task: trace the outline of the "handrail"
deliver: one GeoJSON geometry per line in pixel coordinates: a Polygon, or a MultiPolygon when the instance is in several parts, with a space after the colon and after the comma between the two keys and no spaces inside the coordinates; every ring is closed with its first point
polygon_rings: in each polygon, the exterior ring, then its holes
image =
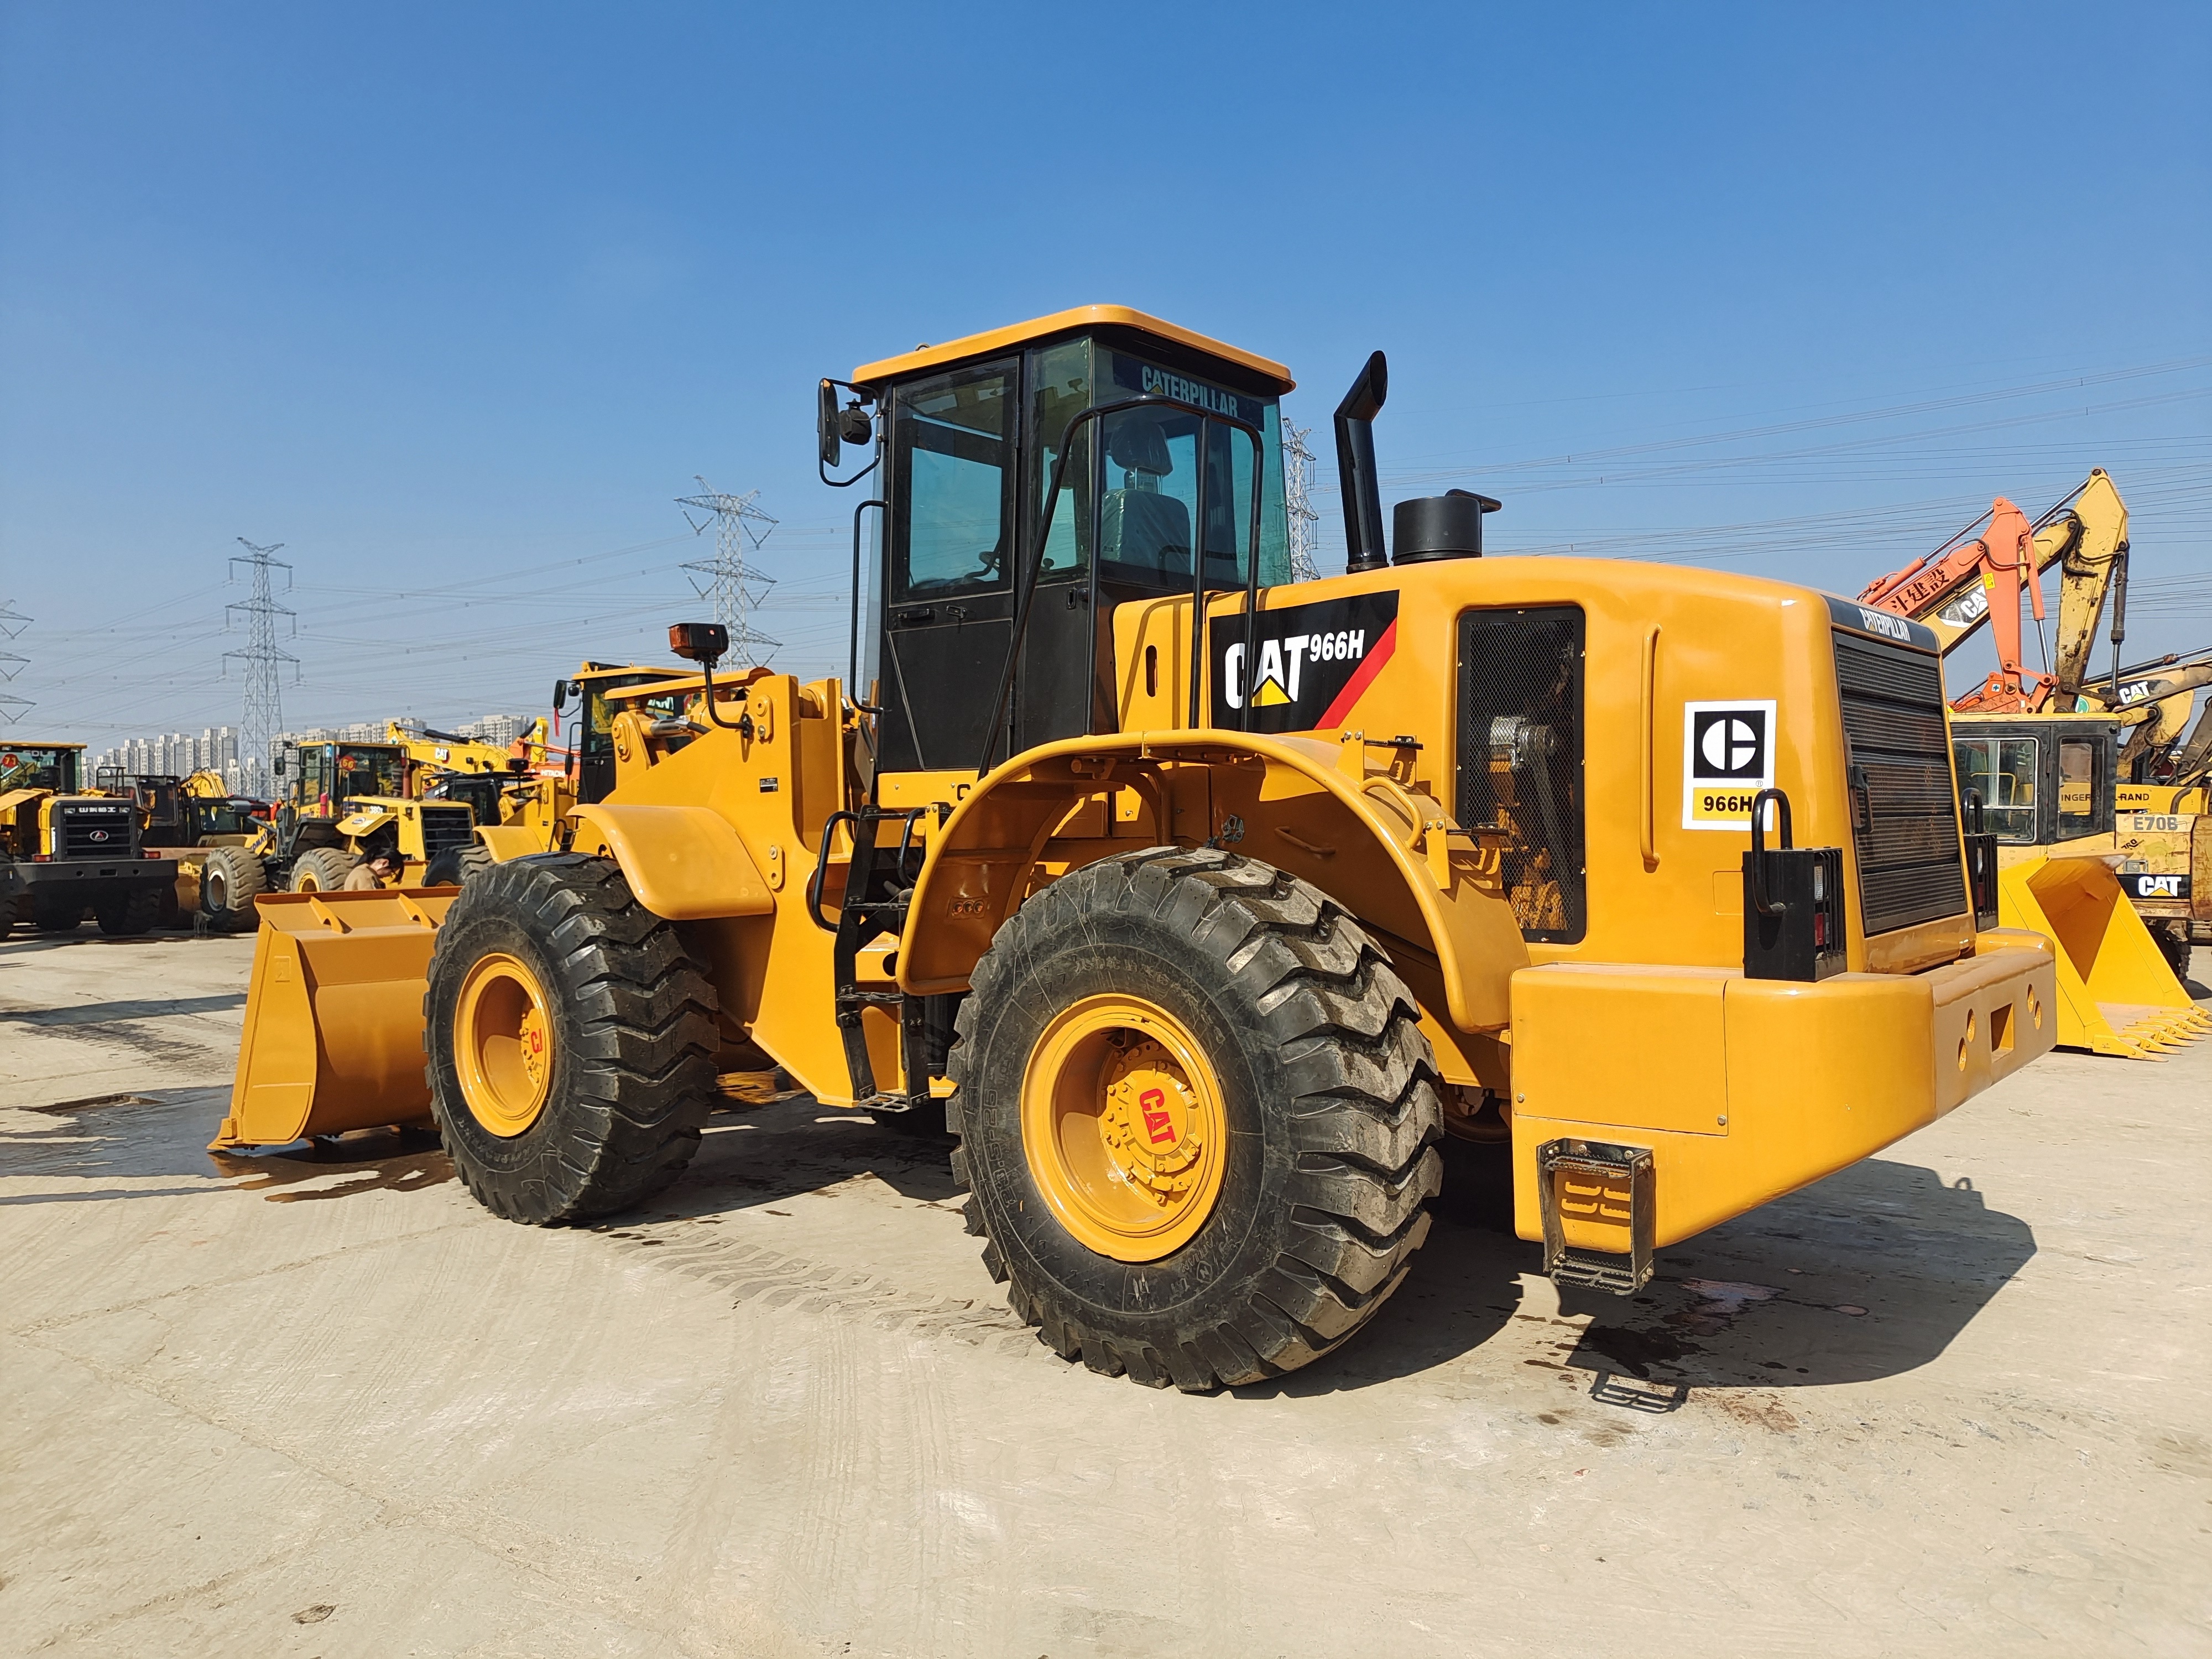
{"type": "MultiPolygon", "coordinates": [[[[1199,416],[1202,422],[1218,422],[1245,432],[1255,443],[1255,500],[1257,504],[1265,434],[1250,423],[1172,397],[1148,393],[1085,409],[1073,416],[1061,434],[1061,451],[1053,470],[1026,580],[1016,571],[1018,597],[1006,660],[985,736],[985,745],[977,769],[979,776],[990,771],[1052,526],[1054,510],[1075,447],[1070,441],[1079,425],[1135,407],[1158,405],[1180,409],[1199,416]]],[[[1206,465],[1201,440],[1198,471],[1200,516],[1193,533],[1194,594],[1202,592],[1204,551],[1203,496],[1206,465]]],[[[1092,546],[1087,595],[1091,609],[1091,679],[1085,690],[1095,711],[1096,600],[1101,548],[1092,546]]],[[[1203,617],[1194,614],[1194,700],[1195,696],[1199,625],[1203,617]]],[[[1251,541],[1254,575],[1257,570],[1258,527],[1255,511],[1251,541]]],[[[1099,492],[1094,490],[1093,513],[1100,505],[1099,492]]],[[[1091,734],[1091,718],[1086,717],[1086,736],[1091,734]]]]}
{"type": "Polygon", "coordinates": [[[1647,872],[1656,868],[1655,807],[1655,777],[1656,662],[1660,628],[1656,624],[1648,628],[1644,635],[1641,657],[1640,692],[1641,708],[1639,850],[1647,872]]]}

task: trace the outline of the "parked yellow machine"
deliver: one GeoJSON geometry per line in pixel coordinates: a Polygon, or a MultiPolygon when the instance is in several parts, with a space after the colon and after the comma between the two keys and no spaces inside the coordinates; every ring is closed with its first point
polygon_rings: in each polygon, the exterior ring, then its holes
{"type": "Polygon", "coordinates": [[[177,872],[172,858],[145,849],[136,804],[128,795],[82,787],[82,745],[77,743],[0,743],[0,935],[22,920],[47,933],[74,933],[89,913],[105,934],[141,935],[155,927],[177,872]]]}
{"type": "Polygon", "coordinates": [[[822,384],[823,461],[872,440],[885,518],[846,680],[716,668],[720,629],[679,624],[671,643],[698,672],[637,688],[608,722],[616,787],[573,811],[572,848],[501,863],[460,890],[268,899],[235,1088],[216,1145],[261,1144],[362,1124],[434,1119],[468,1189],[510,1219],[564,1222],[631,1206],[674,1179],[695,1151],[720,1075],[776,1061],[827,1105],[947,1125],[988,1269],[1058,1352],[1101,1371],[1197,1389],[1279,1375],[1347,1338],[1399,1285],[1426,1232],[1445,1133],[1510,1139],[1516,1224],[1560,1281],[1633,1292],[1659,1249],[1876,1152],[2047,1051],[2055,1034],[2055,962],[2039,935],[1978,926],[1957,810],[1937,643],[1928,629],[1801,586],[1652,564],[1480,556],[1483,496],[1401,502],[1386,554],[1369,424],[1386,391],[1378,353],[1338,410],[1351,562],[1345,575],[1291,583],[1281,509],[1280,366],[1134,312],[1102,306],[917,351],[822,384]]]}

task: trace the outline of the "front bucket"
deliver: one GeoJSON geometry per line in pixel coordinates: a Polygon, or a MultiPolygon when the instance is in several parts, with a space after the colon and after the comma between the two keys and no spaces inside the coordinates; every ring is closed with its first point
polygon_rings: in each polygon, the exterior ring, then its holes
{"type": "Polygon", "coordinates": [[[262,896],[258,902],[260,923],[231,1104],[210,1151],[274,1145],[353,1129],[426,1121],[431,1115],[422,1038],[428,969],[436,928],[459,892],[445,890],[332,891],[262,896]]]}
{"type": "Polygon", "coordinates": [[[2212,1021],[2187,998],[2103,856],[2033,857],[2002,869],[1999,883],[2001,923],[2043,933],[2055,943],[2058,1000],[2057,1045],[2121,1057],[2156,1060],[2212,1030],[2212,1021]]]}

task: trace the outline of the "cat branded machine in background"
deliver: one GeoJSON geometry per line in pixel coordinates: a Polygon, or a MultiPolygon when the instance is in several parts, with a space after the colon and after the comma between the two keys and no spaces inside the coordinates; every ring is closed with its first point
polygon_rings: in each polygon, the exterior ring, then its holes
{"type": "Polygon", "coordinates": [[[238,1073],[218,1146],[434,1120],[469,1190],[500,1216],[549,1224],[623,1210],[673,1181],[695,1152],[721,1073],[779,1062],[825,1105],[947,1127],[986,1268],[1055,1350],[1101,1372],[1197,1390],[1283,1374],[1346,1340],[1398,1286],[1426,1233],[1445,1133],[1492,1140],[1510,1156],[1516,1224],[1560,1281],[1632,1293],[1660,1249],[1875,1152],[2027,1064],[2053,1042],[2057,988],[2046,939],[1980,924],[1956,805],[1937,641],[1930,630],[1806,587],[1652,563],[1480,556],[1486,498],[1463,493],[1400,503],[1387,550],[1370,426],[1387,389],[1377,353],[1337,412],[1351,557],[1343,575],[1291,582],[1284,526],[1279,365],[1123,307],[1091,307],[870,364],[821,387],[823,477],[848,442],[872,446],[871,498],[856,510],[853,661],[844,681],[718,665],[720,629],[679,623],[671,644],[697,672],[610,700],[611,789],[572,810],[570,849],[501,862],[455,890],[282,895],[264,900],[238,1073]],[[881,514],[872,576],[858,580],[869,513],[881,514]]]}
{"type": "Polygon", "coordinates": [[[1929,627],[1947,655],[1987,623],[1993,630],[1999,666],[1983,684],[1955,699],[1952,723],[1958,780],[1970,814],[1996,839],[2001,915],[2007,924],[2045,932],[2058,945],[2062,1045],[2127,1058],[2154,1059],[2212,1029],[2185,988],[2192,925],[2212,921],[2211,900],[2192,867],[2212,858],[2212,820],[2120,809],[2123,769],[2144,754],[2167,725],[2178,731],[2202,676],[2170,659],[2125,671],[2118,664],[2125,629],[2128,511],[2109,475],[2100,468],[2034,522],[2009,501],[1998,497],[1979,536],[1965,532],[1937,552],[1867,586],[1859,601],[1929,627]],[[2028,671],[2022,662],[2022,596],[2039,622],[2046,616],[2039,574],[2056,568],[2061,589],[2051,672],[2028,671]],[[2108,605],[2112,671],[2093,677],[2090,659],[2108,605]]]}

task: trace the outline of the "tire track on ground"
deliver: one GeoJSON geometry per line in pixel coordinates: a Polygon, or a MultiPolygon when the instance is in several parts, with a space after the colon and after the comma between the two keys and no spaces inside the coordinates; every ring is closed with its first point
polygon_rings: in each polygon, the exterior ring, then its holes
{"type": "Polygon", "coordinates": [[[673,1271],[707,1280],[730,1294],[732,1307],[751,1304],[765,1309],[838,1316],[890,1333],[951,1340],[1011,1355],[1044,1354],[1034,1332],[1000,1300],[957,1297],[908,1289],[876,1273],[841,1266],[826,1266],[738,1237],[699,1237],[684,1223],[657,1229],[647,1223],[592,1231],[619,1249],[673,1271]]]}

